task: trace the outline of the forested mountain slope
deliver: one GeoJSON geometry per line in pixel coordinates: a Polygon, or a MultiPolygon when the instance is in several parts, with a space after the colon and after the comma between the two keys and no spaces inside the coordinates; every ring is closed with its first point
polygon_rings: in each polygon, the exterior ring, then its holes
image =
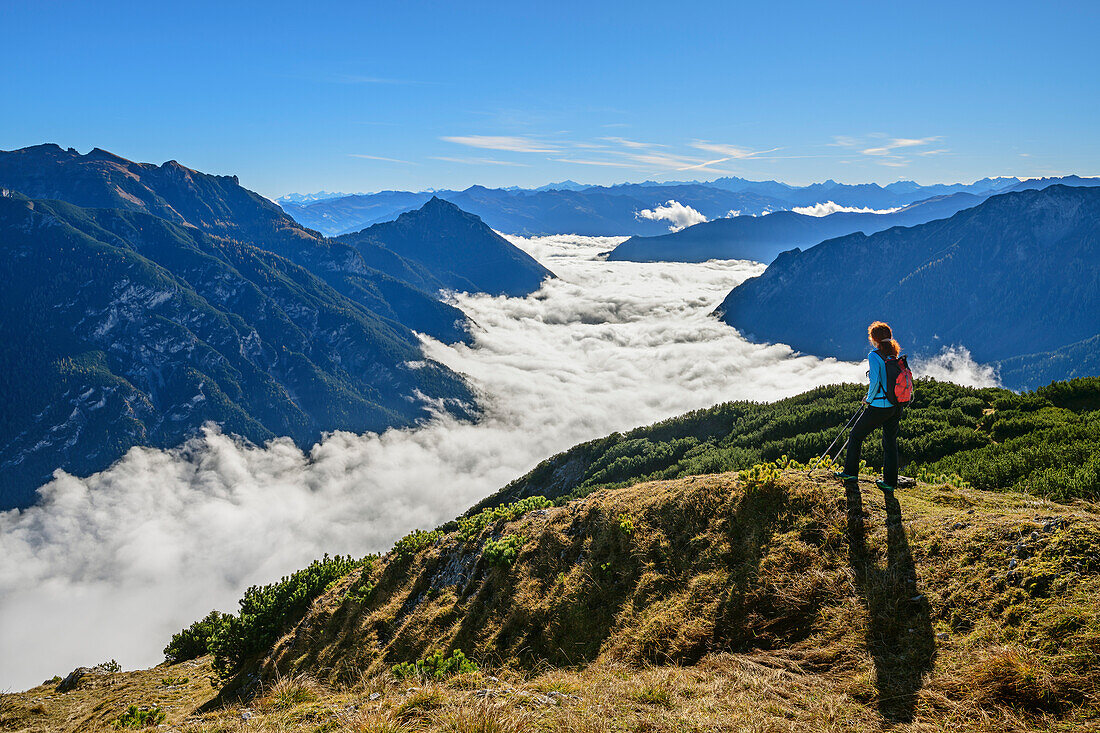
{"type": "MultiPolygon", "coordinates": [[[[889,322],[904,349],[912,354],[930,354],[957,343],[968,347],[976,361],[989,362],[1059,349],[1095,336],[1100,329],[1096,316],[1100,311],[1100,188],[1058,186],[999,195],[951,217],[908,228],[898,227],[868,236],[859,233],[826,241],[808,249],[785,252],[761,275],[734,288],[715,312],[721,319],[757,340],[787,343],[799,351],[859,360],[867,351],[866,326],[875,319],[889,322]]],[[[1018,373],[1022,381],[1005,381],[1008,387],[1037,386],[1022,372],[1008,371],[1009,378],[1018,373]]],[[[1055,372],[1049,376],[1064,378],[1068,372],[1055,372]]]]}
{"type": "Polygon", "coordinates": [[[428,416],[424,404],[407,398],[416,391],[441,399],[462,415],[474,410],[472,393],[458,376],[438,363],[424,362],[418,341],[408,328],[349,299],[299,265],[266,250],[143,213],[111,209],[87,209],[56,201],[30,200],[11,193],[0,198],[0,272],[6,285],[0,292],[0,329],[5,347],[0,353],[0,393],[5,419],[0,427],[0,509],[30,504],[33,490],[58,467],[81,475],[103,469],[133,445],[172,446],[194,433],[208,420],[256,442],[287,435],[306,448],[325,430],[380,430],[428,416]]]}
{"type": "Polygon", "coordinates": [[[133,445],[168,447],[195,433],[206,420],[256,442],[287,435],[305,449],[326,430],[368,431],[411,424],[427,415],[421,395],[465,416],[475,411],[470,390],[457,374],[425,358],[414,331],[448,342],[469,339],[466,315],[442,299],[441,289],[525,295],[553,274],[466,212],[440,201],[351,243],[329,239],[299,225],[274,203],[240,186],[237,177],[208,175],[171,161],[158,165],[130,161],[97,148],[85,155],[50,144],[0,152],[0,264],[6,288],[0,295],[0,322],[5,344],[0,372],[5,419],[0,431],[0,509],[30,504],[35,489],[58,468],[81,474],[102,470],[133,445]]]}

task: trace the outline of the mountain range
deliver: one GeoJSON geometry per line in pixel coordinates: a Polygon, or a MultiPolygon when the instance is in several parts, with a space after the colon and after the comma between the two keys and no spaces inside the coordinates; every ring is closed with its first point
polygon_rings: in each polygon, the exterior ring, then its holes
{"type": "Polygon", "coordinates": [[[816,216],[790,211],[780,211],[760,216],[740,216],[718,219],[690,226],[676,232],[652,237],[632,237],[613,249],[607,259],[644,262],[663,261],[702,262],[713,259],[744,259],[770,263],[779,253],[795,247],[809,247],[823,240],[857,231],[872,233],[896,226],[908,226],[946,217],[980,202],[983,198],[969,193],[956,193],[915,203],[890,213],[872,213],[838,212],[822,216],[816,216]]]}
{"type": "Polygon", "coordinates": [[[82,475],[105,468],[133,445],[173,447],[211,421],[256,443],[284,435],[306,448],[324,432],[340,429],[360,432],[412,424],[429,416],[428,399],[465,418],[477,413],[473,395],[461,377],[423,355],[416,331],[449,342],[469,339],[466,315],[440,299],[440,288],[515,294],[530,292],[550,273],[472,216],[438,200],[353,242],[336,241],[300,226],[270,201],[240,186],[236,177],[207,175],[170,161],[160,166],[129,161],[97,148],[86,155],[51,144],[0,153],[0,267],[6,286],[0,294],[0,380],[4,419],[0,429],[0,509],[30,505],[36,488],[57,468],[82,475]]]}
{"type": "MultiPolygon", "coordinates": [[[[793,248],[807,248],[824,240],[855,232],[870,234],[896,226],[911,226],[947,217],[978,204],[997,191],[987,191],[979,193],[960,192],[935,196],[894,210],[879,212],[856,212],[838,211],[821,217],[794,211],[781,211],[761,216],[745,215],[711,220],[659,236],[632,237],[611,251],[608,259],[646,262],[659,261],[701,262],[711,259],[746,259],[769,263],[783,251],[793,248]]],[[[1062,178],[1031,179],[1014,183],[1001,191],[1015,191],[1043,188],[1058,183],[1077,186],[1100,186],[1100,178],[1084,178],[1070,176],[1062,178]]]]}
{"type": "Polygon", "coordinates": [[[823,242],[806,250],[794,249],[780,254],[762,274],[734,287],[714,313],[753,339],[785,343],[803,352],[854,360],[867,353],[866,326],[875,319],[889,321],[905,351],[926,356],[956,344],[966,345],[977,362],[1004,362],[1005,385],[1015,388],[1029,387],[1071,373],[1096,373],[1096,359],[1085,347],[1100,330],[1100,188],[1058,185],[997,195],[947,218],[908,228],[896,227],[870,235],[855,233],[823,242]],[[1054,364],[1072,368],[1068,372],[1050,367],[1054,364]],[[1085,366],[1067,363],[1086,358],[1085,366]]]}
{"type": "Polygon", "coordinates": [[[280,200],[286,212],[304,225],[333,236],[356,231],[422,205],[435,194],[480,217],[495,230],[519,235],[574,234],[597,236],[656,236],[669,232],[669,222],[640,217],[638,213],[674,201],[694,209],[710,220],[740,214],[746,215],[785,210],[832,201],[840,206],[879,209],[902,207],[932,197],[963,193],[983,195],[1006,189],[1021,182],[1015,178],[989,178],[969,184],[938,184],[926,187],[905,180],[885,187],[874,184],[849,185],[830,181],[799,187],[773,181],[756,182],[737,178],[723,178],[708,183],[695,181],[665,183],[649,182],[608,186],[585,186],[569,181],[533,189],[490,189],[477,185],[461,191],[412,192],[392,191],[345,196],[304,203],[280,200]]]}

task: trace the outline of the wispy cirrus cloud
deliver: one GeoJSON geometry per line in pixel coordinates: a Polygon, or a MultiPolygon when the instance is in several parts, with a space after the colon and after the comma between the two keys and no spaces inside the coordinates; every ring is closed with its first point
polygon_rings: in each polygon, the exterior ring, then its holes
{"type": "MultiPolygon", "coordinates": [[[[607,135],[588,140],[562,139],[569,131],[560,131],[538,136],[516,135],[465,135],[440,137],[443,141],[471,147],[517,153],[550,155],[549,160],[553,162],[589,166],[632,169],[654,173],[693,171],[727,175],[734,172],[715,167],[730,160],[747,160],[764,157],[780,149],[753,150],[737,146],[696,139],[687,145],[693,149],[717,154],[722,157],[706,158],[696,155],[673,152],[673,146],[666,143],[650,142],[619,136],[607,135]]],[[[490,162],[476,159],[466,159],[470,162],[490,162]]]]}
{"type": "Polygon", "coordinates": [[[483,165],[481,164],[493,165],[523,167],[528,167],[527,164],[511,161],[505,161],[496,159],[480,157],[462,157],[440,156],[432,156],[431,159],[440,161],[471,165],[483,165]]]}
{"type": "Polygon", "coordinates": [[[832,137],[835,142],[827,144],[830,146],[845,147],[857,147],[861,142],[855,137],[840,135],[836,135],[832,137]]]}
{"type": "Polygon", "coordinates": [[[778,147],[766,150],[755,151],[732,145],[697,140],[692,143],[692,147],[704,151],[716,153],[725,157],[721,161],[736,159],[750,159],[755,158],[780,150],[778,147]]]}
{"type": "Polygon", "coordinates": [[[352,153],[348,156],[354,158],[379,161],[396,163],[410,165],[420,165],[419,163],[412,161],[373,155],[367,154],[362,154],[352,153]]]}
{"type": "Polygon", "coordinates": [[[552,162],[557,162],[593,166],[628,168],[636,169],[642,167],[636,164],[624,161],[596,160],[590,159],[564,158],[551,158],[552,162]]]}
{"type": "Polygon", "coordinates": [[[886,143],[879,146],[867,148],[862,151],[864,155],[881,156],[886,156],[891,154],[895,150],[903,148],[908,148],[922,146],[938,141],[941,137],[936,136],[924,138],[895,138],[886,143]]]}
{"type": "Polygon", "coordinates": [[[833,142],[828,146],[852,149],[853,153],[857,152],[874,160],[877,164],[890,167],[905,167],[912,161],[905,155],[931,156],[950,152],[948,148],[938,148],[920,151],[920,148],[929,146],[942,140],[942,136],[932,136],[917,138],[894,137],[880,133],[874,133],[863,137],[842,135],[833,136],[833,142]]]}
{"type": "Polygon", "coordinates": [[[475,148],[527,153],[553,153],[560,152],[560,146],[523,136],[466,135],[468,136],[445,136],[440,139],[445,141],[475,148]]]}
{"type": "Polygon", "coordinates": [[[637,141],[621,137],[613,137],[603,137],[602,140],[618,144],[625,147],[635,149],[644,149],[656,147],[667,147],[666,145],[655,143],[649,143],[637,141]]]}

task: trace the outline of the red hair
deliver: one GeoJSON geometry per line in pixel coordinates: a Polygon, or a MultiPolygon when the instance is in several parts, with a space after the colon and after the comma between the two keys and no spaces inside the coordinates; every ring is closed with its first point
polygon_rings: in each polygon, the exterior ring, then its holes
{"type": "Polygon", "coordinates": [[[875,343],[880,352],[887,356],[898,356],[900,352],[900,346],[897,341],[892,338],[892,331],[890,327],[887,323],[880,321],[874,321],[868,328],[868,336],[871,341],[875,343]]]}

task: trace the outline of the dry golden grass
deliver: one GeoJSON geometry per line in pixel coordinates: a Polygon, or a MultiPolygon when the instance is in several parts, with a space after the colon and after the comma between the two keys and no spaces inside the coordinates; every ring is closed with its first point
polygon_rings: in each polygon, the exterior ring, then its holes
{"type": "Polygon", "coordinates": [[[44,684],[21,693],[0,696],[0,731],[18,731],[37,732],[115,730],[114,723],[131,704],[146,707],[157,706],[167,714],[167,723],[173,723],[192,714],[194,710],[213,697],[209,660],[203,659],[171,666],[163,665],[147,670],[85,677],[76,689],[66,693],[57,693],[56,683],[44,684]]]}
{"type": "Polygon", "coordinates": [[[375,591],[367,602],[342,602],[347,583],[337,584],[278,645],[264,665],[265,682],[248,701],[197,712],[212,692],[201,671],[156,670],[118,675],[111,685],[47,699],[41,689],[3,699],[0,730],[76,730],[72,723],[108,725],[128,704],[162,704],[175,731],[456,731],[902,731],[1100,731],[1100,519],[1093,505],[1060,506],[1025,496],[921,485],[890,500],[864,481],[862,497],[848,495],[830,478],[788,472],[774,485],[745,486],[732,474],[651,483],[610,491],[487,528],[482,537],[464,543],[455,533],[407,560],[391,559],[374,570],[375,591]],[[461,647],[483,670],[439,681],[396,680],[389,665],[461,647]],[[508,533],[528,538],[512,567],[487,566],[477,555],[485,539],[508,533]],[[191,676],[176,701],[157,691],[165,677],[191,676]]]}

